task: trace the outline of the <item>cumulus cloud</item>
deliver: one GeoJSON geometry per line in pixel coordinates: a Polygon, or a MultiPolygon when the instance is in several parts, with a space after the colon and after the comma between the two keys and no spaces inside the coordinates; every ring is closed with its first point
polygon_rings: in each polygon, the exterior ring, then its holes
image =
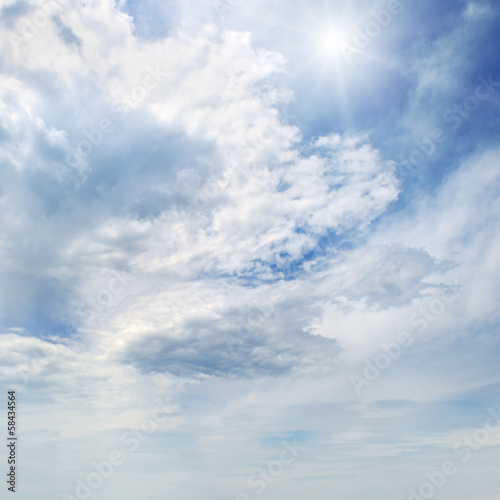
{"type": "Polygon", "coordinates": [[[182,33],[148,43],[134,36],[132,20],[107,1],[80,9],[62,8],[29,39],[21,42],[11,37],[30,19],[22,19],[2,36],[4,46],[14,42],[15,49],[6,61],[10,74],[4,81],[5,106],[2,120],[8,137],[3,153],[7,166],[3,202],[21,228],[28,220],[38,228],[25,248],[17,238],[5,246],[5,256],[15,254],[20,267],[37,266],[42,289],[50,280],[58,298],[54,317],[77,300],[85,302],[91,279],[113,268],[146,275],[172,270],[191,280],[209,273],[277,279],[282,268],[301,261],[326,234],[366,228],[399,194],[392,164],[384,162],[366,138],[330,136],[302,146],[298,129],[281,122],[277,107],[284,93],[273,87],[269,77],[282,71],[285,63],[281,55],[252,47],[250,34],[224,31],[209,25],[196,37],[182,33]],[[40,44],[49,49],[39,54],[40,44]]]}
{"type": "MultiPolygon", "coordinates": [[[[186,467],[198,462],[200,478],[220,495],[248,490],[247,477],[273,457],[279,439],[299,439],[314,450],[290,477],[314,485],[316,497],[324,493],[319,480],[329,477],[351,478],[339,488],[348,496],[357,474],[370,469],[365,460],[406,456],[415,450],[441,453],[420,435],[430,430],[424,426],[406,434],[405,422],[415,426],[438,403],[480,392],[488,399],[498,384],[495,366],[498,289],[498,188],[497,149],[485,150],[465,161],[436,188],[406,205],[398,205],[401,192],[394,161],[364,130],[307,132],[289,121],[282,111],[295,97],[285,84],[291,63],[278,51],[263,47],[266,36],[224,27],[223,23],[189,23],[185,9],[174,2],[169,20],[157,25],[145,5],[100,0],[79,5],[75,2],[13,2],[2,6],[0,105],[0,205],[2,220],[0,288],[2,341],[0,378],[5,386],[15,380],[26,394],[26,428],[35,450],[59,449],[57,466],[67,474],[54,480],[61,493],[75,487],[69,478],[85,475],[97,451],[117,447],[122,433],[139,427],[161,391],[173,409],[168,421],[159,425],[151,449],[141,448],[135,462],[150,467],[158,457],[166,458],[179,481],[169,487],[176,498],[195,498],[186,467]],[[404,330],[413,335],[412,343],[359,398],[349,380],[404,330]],[[481,371],[466,363],[489,360],[481,371]],[[477,335],[485,343],[471,348],[477,335]],[[235,442],[248,452],[237,455],[235,442]],[[74,445],[78,458],[70,462],[74,445]],[[455,358],[446,358],[451,345],[455,358]]],[[[427,91],[441,93],[435,71],[450,54],[462,65],[457,30],[427,47],[434,57],[412,60],[419,78],[401,122],[410,123],[427,91]]],[[[470,4],[458,23],[471,36],[486,4],[470,4]]],[[[160,487],[162,471],[152,468],[150,496],[160,487]]],[[[456,421],[454,429],[470,429],[472,424],[456,421]]],[[[123,470],[135,474],[132,459],[123,470]]]]}

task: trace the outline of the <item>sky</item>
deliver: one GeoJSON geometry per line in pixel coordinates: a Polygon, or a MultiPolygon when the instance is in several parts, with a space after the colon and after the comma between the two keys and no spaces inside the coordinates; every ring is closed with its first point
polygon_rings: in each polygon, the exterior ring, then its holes
{"type": "MultiPolygon", "coordinates": [[[[329,498],[403,500],[498,500],[500,444],[500,310],[500,141],[500,9],[496,0],[287,0],[0,0],[0,390],[16,393],[16,493],[21,500],[296,500],[329,498]]],[[[3,447],[1,471],[7,475],[9,447],[3,447]]],[[[6,404],[0,422],[7,427],[6,404]]]]}

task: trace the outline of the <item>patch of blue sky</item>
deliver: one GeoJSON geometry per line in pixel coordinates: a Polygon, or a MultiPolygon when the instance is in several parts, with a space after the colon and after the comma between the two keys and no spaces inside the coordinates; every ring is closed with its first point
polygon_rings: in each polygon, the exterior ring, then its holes
{"type": "Polygon", "coordinates": [[[127,0],[122,7],[123,11],[132,17],[134,22],[134,31],[137,37],[151,41],[167,37],[173,28],[178,26],[180,21],[180,10],[177,2],[168,0],[162,2],[155,0],[127,0]]]}
{"type": "Polygon", "coordinates": [[[299,444],[304,442],[310,439],[314,436],[315,432],[311,430],[307,429],[302,429],[292,430],[288,429],[277,434],[279,435],[269,436],[265,436],[260,439],[260,442],[265,445],[275,448],[281,446],[283,441],[292,442],[295,440],[299,444]]]}

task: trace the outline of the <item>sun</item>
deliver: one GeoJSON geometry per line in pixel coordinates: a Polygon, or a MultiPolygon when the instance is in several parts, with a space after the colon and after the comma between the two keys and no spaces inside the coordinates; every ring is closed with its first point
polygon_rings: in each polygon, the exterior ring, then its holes
{"type": "Polygon", "coordinates": [[[336,59],[343,54],[346,46],[349,42],[349,33],[347,30],[337,27],[332,27],[323,32],[318,38],[317,44],[324,57],[336,59]]]}

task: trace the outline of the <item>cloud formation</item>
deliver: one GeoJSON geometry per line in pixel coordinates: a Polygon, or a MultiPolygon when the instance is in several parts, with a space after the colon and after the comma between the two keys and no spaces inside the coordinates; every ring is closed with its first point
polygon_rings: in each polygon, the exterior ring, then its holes
{"type": "MultiPolygon", "coordinates": [[[[490,2],[411,7],[407,4],[364,55],[331,68],[303,43],[323,17],[320,4],[239,3],[220,19],[212,2],[132,2],[55,0],[51,2],[4,2],[1,8],[0,149],[1,267],[0,271],[1,387],[16,384],[23,402],[26,498],[46,499],[75,494],[77,479],[89,477],[93,462],[104,460],[116,449],[126,457],[123,466],[91,494],[97,498],[157,498],[159,491],[178,499],[227,498],[256,494],[247,478],[269,468],[285,440],[300,442],[307,450],[267,488],[270,499],[337,496],[402,498],[416,480],[414,470],[438,466],[455,438],[481,424],[498,391],[498,201],[499,197],[498,146],[493,125],[499,101],[494,85],[487,102],[442,141],[409,176],[401,179],[401,163],[440,122],[444,111],[473,92],[480,76],[497,78],[480,26],[498,23],[490,2]],[[140,428],[162,397],[173,411],[149,434],[140,428]],[[351,380],[372,365],[380,372],[358,394],[351,380]],[[384,349],[404,331],[413,339],[391,358],[384,349]],[[435,9],[446,11],[449,24],[438,29],[430,22],[435,9]],[[392,65],[382,57],[391,38],[399,41],[392,65]],[[134,435],[140,446],[132,452],[124,436],[134,435]],[[390,358],[386,368],[376,368],[383,355],[390,358]],[[51,456],[52,466],[40,463],[39,456],[51,456]]],[[[476,456],[476,467],[487,475],[498,445],[496,435],[476,456]]],[[[365,2],[357,2],[348,18],[362,24],[365,2]]],[[[449,494],[460,500],[469,498],[458,482],[449,485],[449,494]]],[[[489,500],[493,482],[487,482],[473,497],[489,500]]]]}

